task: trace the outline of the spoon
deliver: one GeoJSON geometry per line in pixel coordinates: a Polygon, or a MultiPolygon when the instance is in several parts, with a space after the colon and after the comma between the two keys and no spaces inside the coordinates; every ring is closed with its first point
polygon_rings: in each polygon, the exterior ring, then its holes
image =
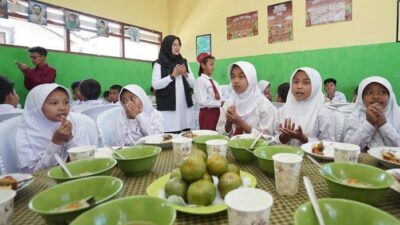
{"type": "Polygon", "coordinates": [[[56,159],[60,166],[68,176],[69,177],[73,177],[72,173],[69,170],[66,166],[66,165],[63,160],[62,160],[58,154],[54,154],[55,159],[56,159]]]}
{"type": "Polygon", "coordinates": [[[245,149],[252,152],[251,149],[253,149],[257,142],[260,138],[262,135],[261,131],[258,136],[256,138],[252,143],[249,148],[245,149]]]}
{"type": "Polygon", "coordinates": [[[317,198],[314,191],[312,184],[310,180],[307,176],[304,176],[303,179],[304,183],[308,196],[309,197],[314,210],[317,217],[318,223],[321,225],[325,225],[321,211],[318,203],[317,198]]]}
{"type": "Polygon", "coordinates": [[[122,149],[122,146],[117,148],[117,149],[114,150],[112,147],[108,146],[105,147],[107,148],[113,152],[113,155],[115,153],[119,158],[124,159],[126,158],[123,156],[123,155],[116,151],[117,150],[122,149]]]}
{"type": "Polygon", "coordinates": [[[327,174],[333,178],[338,182],[342,182],[342,180],[338,178],[334,175],[325,171],[321,165],[312,157],[310,155],[306,155],[307,158],[312,162],[319,167],[319,169],[323,171],[326,175],[327,174]]]}

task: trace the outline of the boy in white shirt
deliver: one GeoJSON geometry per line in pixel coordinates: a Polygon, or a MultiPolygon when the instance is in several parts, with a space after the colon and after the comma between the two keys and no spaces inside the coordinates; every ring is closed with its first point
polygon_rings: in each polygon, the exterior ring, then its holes
{"type": "Polygon", "coordinates": [[[0,114],[11,113],[21,112],[24,110],[17,108],[19,101],[19,97],[14,88],[14,83],[10,82],[6,77],[2,76],[0,76],[0,114]]]}

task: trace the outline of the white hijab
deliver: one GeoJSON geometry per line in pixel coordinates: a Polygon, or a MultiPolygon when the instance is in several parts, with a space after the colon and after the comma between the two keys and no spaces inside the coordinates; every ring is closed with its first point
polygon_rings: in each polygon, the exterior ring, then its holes
{"type": "MultiPolygon", "coordinates": [[[[384,78],[379,76],[373,76],[363,79],[359,85],[357,97],[354,110],[350,118],[349,125],[347,130],[352,129],[357,130],[360,125],[366,121],[366,107],[364,104],[362,96],[364,90],[369,84],[374,83],[378,83],[384,86],[388,90],[389,94],[389,98],[388,103],[384,111],[387,122],[393,126],[396,131],[400,132],[400,111],[399,107],[397,103],[396,97],[392,89],[390,82],[384,78]]],[[[384,139],[380,133],[381,132],[376,132],[372,139],[371,139],[369,147],[375,147],[385,145],[384,139]]]]}
{"type": "MultiPolygon", "coordinates": [[[[30,91],[27,96],[22,117],[22,124],[17,128],[16,137],[16,142],[19,161],[21,168],[28,166],[30,161],[35,161],[42,152],[42,151],[46,151],[55,131],[61,126],[61,122],[55,122],[48,119],[47,118],[42,111],[42,107],[47,97],[57,88],[61,88],[66,91],[66,92],[70,101],[71,99],[71,95],[68,89],[55,83],[45,84],[37,86],[30,91]]],[[[70,112],[66,118],[72,123],[72,133],[74,137],[70,142],[76,138],[77,134],[76,124],[70,112]]],[[[61,155],[63,159],[67,159],[67,152],[62,150],[61,155]]],[[[68,145],[63,145],[63,150],[67,149],[68,145]]]]}
{"type": "Polygon", "coordinates": [[[290,81],[290,88],[288,94],[286,103],[279,109],[280,123],[283,124],[286,119],[290,118],[292,122],[296,123],[296,127],[300,125],[304,133],[308,136],[312,136],[315,123],[316,119],[321,107],[323,107],[324,101],[324,95],[322,91],[321,78],[319,72],[312,68],[307,67],[303,67],[295,70],[292,75],[290,81]],[[302,101],[297,101],[295,97],[292,92],[292,82],[295,75],[298,71],[304,71],[308,76],[311,82],[311,94],[306,100],[302,101]]]}
{"type": "MultiPolygon", "coordinates": [[[[129,119],[126,115],[125,111],[123,107],[121,107],[121,110],[118,116],[117,122],[118,126],[117,132],[118,138],[118,144],[121,145],[132,144],[137,143],[139,137],[132,135],[141,132],[139,124],[136,119],[129,119]]],[[[121,90],[119,97],[119,101],[122,105],[121,97],[122,93],[126,90],[132,93],[138,97],[141,100],[143,107],[141,112],[150,115],[153,113],[158,113],[158,111],[153,108],[152,104],[146,94],[144,90],[139,86],[134,84],[130,84],[123,87],[121,90]]],[[[144,135],[142,131],[142,137],[144,135]]]]}
{"type": "Polygon", "coordinates": [[[247,62],[241,61],[237,62],[233,63],[229,66],[228,71],[229,80],[230,78],[231,71],[234,65],[239,66],[243,71],[247,79],[248,83],[248,87],[243,93],[239,94],[234,91],[232,94],[233,104],[236,108],[237,114],[245,120],[251,116],[257,108],[258,98],[263,97],[261,94],[257,85],[257,75],[255,67],[251,64],[247,62]]]}
{"type": "Polygon", "coordinates": [[[264,94],[264,90],[270,85],[270,82],[265,80],[260,80],[258,83],[258,88],[259,88],[261,93],[264,94]]]}

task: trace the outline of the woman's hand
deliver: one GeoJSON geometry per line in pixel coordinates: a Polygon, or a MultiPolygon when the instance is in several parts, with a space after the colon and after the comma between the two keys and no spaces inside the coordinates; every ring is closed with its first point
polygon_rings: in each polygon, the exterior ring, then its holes
{"type": "Polygon", "coordinates": [[[285,144],[286,143],[292,139],[296,139],[302,142],[302,143],[306,143],[308,142],[308,138],[303,132],[301,126],[297,126],[299,127],[296,129],[295,128],[295,123],[292,123],[290,117],[289,119],[285,119],[285,121],[283,125],[281,124],[279,125],[279,129],[281,133],[280,138],[281,142],[285,144]]]}
{"type": "Polygon", "coordinates": [[[62,119],[60,127],[56,130],[54,134],[53,133],[52,142],[55,144],[60,145],[64,142],[68,142],[69,141],[73,138],[72,131],[72,123],[68,120],[65,118],[63,119],[62,119]]]}
{"type": "Polygon", "coordinates": [[[184,75],[182,76],[187,77],[188,74],[186,68],[184,64],[177,64],[179,74],[184,75]]]}

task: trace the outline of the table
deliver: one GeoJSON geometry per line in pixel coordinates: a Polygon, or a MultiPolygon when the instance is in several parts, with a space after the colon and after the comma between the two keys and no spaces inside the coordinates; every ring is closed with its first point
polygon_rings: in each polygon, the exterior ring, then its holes
{"type": "MultiPolygon", "coordinates": [[[[280,225],[293,224],[293,215],[298,206],[309,200],[308,199],[302,179],[299,185],[299,191],[294,197],[284,196],[279,196],[275,189],[274,179],[266,176],[259,169],[256,161],[249,164],[237,164],[229,151],[228,156],[229,161],[238,165],[240,169],[250,173],[257,178],[257,187],[267,191],[273,195],[274,201],[270,222],[271,225],[280,225]]],[[[46,225],[45,221],[37,214],[31,211],[28,207],[30,199],[36,194],[56,184],[53,180],[47,177],[47,169],[34,174],[35,180],[31,185],[19,192],[15,200],[14,219],[14,225],[21,225],[31,224],[40,225],[46,225]]],[[[121,196],[140,195],[145,195],[147,186],[153,181],[174,169],[173,162],[173,154],[172,150],[163,150],[158,157],[155,165],[149,174],[139,177],[129,177],[123,174],[121,170],[117,167],[113,170],[112,175],[121,178],[124,182],[124,188],[121,196]]],[[[178,212],[175,224],[180,225],[196,224],[207,225],[219,225],[228,224],[227,211],[209,215],[195,215],[178,212]]],[[[319,175],[317,167],[313,164],[305,157],[302,165],[301,176],[309,176],[314,186],[318,198],[331,197],[325,180],[319,175]]],[[[375,206],[400,219],[400,194],[390,189],[382,202],[375,206]]],[[[366,153],[361,153],[359,162],[371,165],[379,166],[377,161],[366,153]]],[[[324,163],[329,161],[322,161],[324,163]]]]}

